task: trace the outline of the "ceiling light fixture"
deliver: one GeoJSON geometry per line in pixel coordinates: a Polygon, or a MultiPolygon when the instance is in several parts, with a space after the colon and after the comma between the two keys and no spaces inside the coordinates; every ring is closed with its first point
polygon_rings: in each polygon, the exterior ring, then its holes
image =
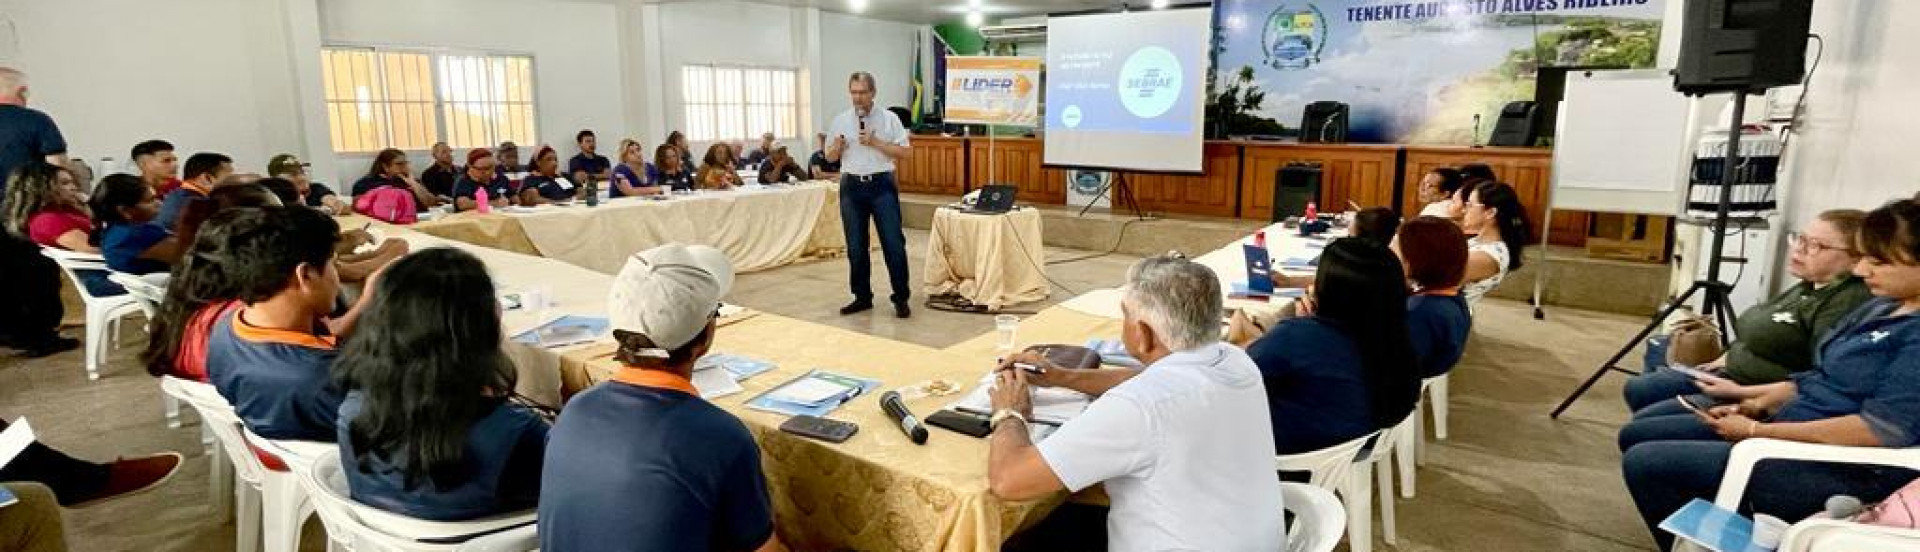
{"type": "Polygon", "coordinates": [[[1169,6],[1169,0],[1152,0],[1150,4],[1153,9],[1163,9],[1169,6]]]}
{"type": "Polygon", "coordinates": [[[984,23],[984,14],[980,11],[974,10],[967,13],[965,21],[969,26],[978,27],[984,23]]]}
{"type": "Polygon", "coordinates": [[[968,6],[976,11],[978,11],[982,6],[984,0],[968,0],[968,6]]]}
{"type": "Polygon", "coordinates": [[[867,0],[849,0],[848,3],[850,9],[856,13],[863,12],[866,8],[868,3],[867,0]]]}

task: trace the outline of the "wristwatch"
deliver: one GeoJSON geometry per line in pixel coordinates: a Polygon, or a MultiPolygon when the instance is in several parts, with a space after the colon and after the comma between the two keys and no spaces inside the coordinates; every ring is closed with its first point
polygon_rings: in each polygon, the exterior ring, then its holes
{"type": "Polygon", "coordinates": [[[1030,422],[1027,418],[1018,412],[1011,409],[1002,409],[992,414],[989,420],[989,427],[993,429],[997,428],[1004,419],[1013,418],[1020,420],[1024,424],[1030,422]]]}

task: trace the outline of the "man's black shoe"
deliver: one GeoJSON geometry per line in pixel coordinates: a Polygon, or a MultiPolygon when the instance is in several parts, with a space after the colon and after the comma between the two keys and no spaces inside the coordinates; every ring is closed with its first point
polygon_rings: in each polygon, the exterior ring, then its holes
{"type": "Polygon", "coordinates": [[[840,315],[849,315],[869,310],[873,308],[873,303],[869,300],[857,300],[839,309],[840,315]]]}
{"type": "Polygon", "coordinates": [[[894,307],[895,317],[903,319],[911,317],[911,310],[908,304],[904,302],[894,303],[894,307]]]}

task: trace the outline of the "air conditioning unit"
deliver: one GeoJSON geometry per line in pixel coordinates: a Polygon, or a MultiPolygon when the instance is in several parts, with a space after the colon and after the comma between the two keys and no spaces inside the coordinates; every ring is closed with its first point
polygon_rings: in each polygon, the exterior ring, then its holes
{"type": "Polygon", "coordinates": [[[1044,39],[1048,26],[1044,23],[1020,24],[1012,24],[980,27],[979,32],[987,41],[1019,41],[1044,39]]]}

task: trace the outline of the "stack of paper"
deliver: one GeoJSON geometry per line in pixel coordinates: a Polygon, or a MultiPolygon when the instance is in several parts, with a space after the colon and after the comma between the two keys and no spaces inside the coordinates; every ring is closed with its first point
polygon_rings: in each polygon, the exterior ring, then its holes
{"type": "MultiPolygon", "coordinates": [[[[1030,387],[1032,394],[1033,418],[1030,422],[1054,425],[1064,424],[1084,411],[1092,400],[1091,396],[1070,389],[1047,387],[1030,387]]],[[[979,415],[990,415],[992,411],[990,391],[995,384],[995,374],[989,371],[971,393],[949,406],[952,410],[979,415]]]]}
{"type": "Polygon", "coordinates": [[[609,323],[607,318],[570,315],[564,315],[533,328],[516,334],[510,339],[514,342],[548,348],[555,348],[593,341],[608,331],[609,323]]]}
{"type": "Polygon", "coordinates": [[[744,390],[737,382],[771,370],[775,367],[773,363],[741,356],[714,352],[696,361],[692,382],[703,398],[712,399],[731,395],[744,390]]]}

